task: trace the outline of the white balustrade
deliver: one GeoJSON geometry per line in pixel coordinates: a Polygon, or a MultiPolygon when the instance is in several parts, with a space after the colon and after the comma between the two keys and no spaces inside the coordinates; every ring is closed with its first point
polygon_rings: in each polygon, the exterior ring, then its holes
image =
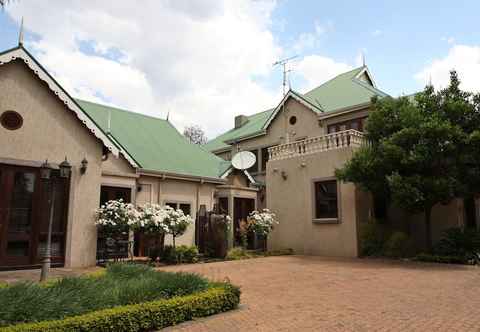
{"type": "Polygon", "coordinates": [[[363,133],[352,129],[344,131],[338,132],[294,142],[280,145],[269,148],[269,160],[276,160],[294,157],[320,152],[327,151],[349,147],[360,147],[364,142],[363,133]]]}

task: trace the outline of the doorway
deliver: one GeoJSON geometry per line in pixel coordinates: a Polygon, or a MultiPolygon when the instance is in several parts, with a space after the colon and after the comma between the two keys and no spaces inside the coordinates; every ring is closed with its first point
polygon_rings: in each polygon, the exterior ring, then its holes
{"type": "MultiPolygon", "coordinates": [[[[234,197],[234,209],[233,213],[234,229],[234,242],[235,246],[242,244],[241,238],[239,230],[241,221],[246,221],[248,216],[255,208],[255,201],[254,199],[234,197]]],[[[249,247],[251,240],[249,235],[249,237],[249,247]]]]}
{"type": "MultiPolygon", "coordinates": [[[[47,239],[49,218],[49,199],[50,191],[47,185],[40,180],[39,168],[8,165],[0,164],[0,269],[25,268],[38,267],[45,252],[47,239]]],[[[55,177],[56,195],[52,229],[52,266],[62,266],[64,262],[66,226],[67,225],[68,195],[68,180],[59,177],[59,170],[52,171],[52,177],[55,177]]]]}

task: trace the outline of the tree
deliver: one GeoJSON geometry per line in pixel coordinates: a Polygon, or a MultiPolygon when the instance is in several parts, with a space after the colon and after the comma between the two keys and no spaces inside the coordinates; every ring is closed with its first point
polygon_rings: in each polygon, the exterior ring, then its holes
{"type": "Polygon", "coordinates": [[[207,143],[207,137],[206,137],[204,132],[199,125],[193,125],[185,127],[183,135],[192,143],[202,145],[207,143]]]}
{"type": "Polygon", "coordinates": [[[176,237],[183,235],[187,229],[189,225],[193,223],[193,219],[189,215],[185,215],[182,210],[178,209],[177,210],[168,206],[164,206],[165,216],[164,223],[165,225],[166,233],[172,235],[173,249],[176,245],[176,237]]]}
{"type": "Polygon", "coordinates": [[[336,171],[336,175],[340,180],[354,182],[367,191],[386,197],[397,205],[413,213],[423,212],[426,232],[425,239],[427,250],[432,250],[431,226],[431,213],[433,206],[439,203],[447,203],[457,197],[463,197],[480,192],[480,96],[459,90],[460,84],[456,72],[452,72],[449,86],[445,89],[436,92],[431,85],[413,98],[409,97],[375,99],[366,128],[367,145],[356,152],[353,157],[343,168],[336,171]]]}

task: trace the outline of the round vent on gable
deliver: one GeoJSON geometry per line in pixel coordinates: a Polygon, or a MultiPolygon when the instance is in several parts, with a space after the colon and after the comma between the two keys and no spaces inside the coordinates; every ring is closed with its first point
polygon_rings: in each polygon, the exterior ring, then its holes
{"type": "Polygon", "coordinates": [[[18,113],[14,111],[9,110],[4,112],[0,115],[0,124],[5,128],[9,130],[15,130],[21,128],[23,124],[23,120],[22,116],[18,113]]]}
{"type": "Polygon", "coordinates": [[[297,121],[297,120],[296,116],[291,116],[289,119],[290,126],[291,125],[295,125],[297,121]]]}

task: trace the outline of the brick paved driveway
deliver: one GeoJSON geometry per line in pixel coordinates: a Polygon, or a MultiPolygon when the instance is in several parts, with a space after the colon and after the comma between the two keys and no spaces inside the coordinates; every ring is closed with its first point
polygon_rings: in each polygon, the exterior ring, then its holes
{"type": "Polygon", "coordinates": [[[242,288],[241,306],[238,310],[182,324],[166,330],[173,331],[298,331],[480,331],[480,269],[475,267],[395,262],[361,259],[329,259],[318,257],[282,256],[239,261],[167,267],[164,270],[180,270],[197,272],[217,280],[227,277],[242,288]]]}

